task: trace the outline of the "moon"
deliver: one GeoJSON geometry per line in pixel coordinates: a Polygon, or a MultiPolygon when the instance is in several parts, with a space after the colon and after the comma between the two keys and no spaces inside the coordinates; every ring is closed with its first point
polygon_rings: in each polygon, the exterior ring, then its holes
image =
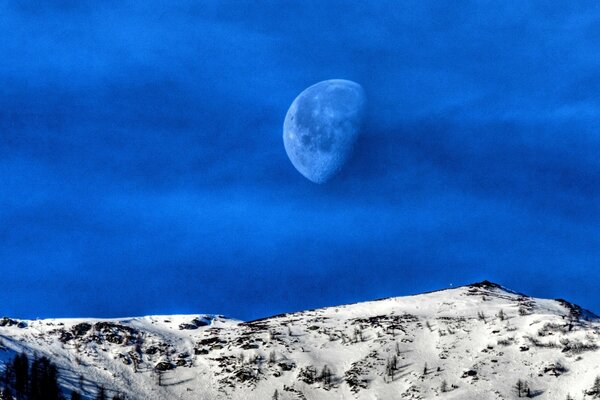
{"type": "Polygon", "coordinates": [[[320,184],[328,181],[341,170],[351,154],[359,134],[363,118],[366,102],[365,93],[361,85],[353,81],[338,79],[333,79],[317,83],[309,87],[300,93],[291,104],[285,118],[283,128],[283,139],[286,152],[293,166],[304,176],[312,182],[320,184]]]}

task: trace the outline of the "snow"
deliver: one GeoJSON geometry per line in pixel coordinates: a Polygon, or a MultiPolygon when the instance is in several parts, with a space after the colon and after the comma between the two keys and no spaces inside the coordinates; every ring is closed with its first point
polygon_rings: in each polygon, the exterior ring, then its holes
{"type": "Polygon", "coordinates": [[[47,355],[59,366],[65,391],[82,388],[85,395],[92,398],[97,386],[103,385],[111,394],[122,393],[133,399],[271,399],[276,389],[280,399],[510,399],[518,397],[514,388],[518,378],[527,381],[533,395],[541,399],[565,399],[568,393],[579,399],[600,373],[600,324],[595,315],[563,301],[530,298],[485,281],[479,284],[422,294],[287,314],[250,322],[209,315],[176,315],[113,319],[52,319],[24,321],[27,327],[0,326],[0,361],[5,362],[20,351],[47,355]],[[326,365],[332,372],[331,384],[320,380],[305,382],[299,379],[309,367],[314,367],[318,377],[326,365]],[[160,387],[155,366],[161,362],[171,363],[175,368],[162,373],[160,387]],[[395,357],[398,361],[392,380],[385,368],[395,357]],[[444,380],[450,391],[440,391],[444,380]],[[196,329],[179,329],[193,325],[200,321],[196,329]]]}

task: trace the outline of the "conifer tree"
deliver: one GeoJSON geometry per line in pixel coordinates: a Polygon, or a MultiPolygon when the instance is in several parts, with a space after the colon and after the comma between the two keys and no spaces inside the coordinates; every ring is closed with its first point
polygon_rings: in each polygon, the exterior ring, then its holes
{"type": "Polygon", "coordinates": [[[61,394],[58,382],[58,371],[55,365],[46,357],[42,356],[41,358],[35,358],[32,363],[28,389],[29,396],[27,400],[61,400],[61,394]]]}
{"type": "Polygon", "coordinates": [[[20,355],[17,355],[13,361],[12,365],[14,372],[14,389],[17,399],[22,399],[26,395],[29,384],[29,359],[25,353],[21,353],[20,355]]]}

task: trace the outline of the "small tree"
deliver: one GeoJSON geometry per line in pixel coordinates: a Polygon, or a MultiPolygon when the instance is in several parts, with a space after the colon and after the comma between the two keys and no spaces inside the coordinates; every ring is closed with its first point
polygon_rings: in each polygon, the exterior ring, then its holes
{"type": "Polygon", "coordinates": [[[363,330],[362,326],[356,326],[354,329],[354,341],[355,343],[359,341],[363,342],[364,341],[364,337],[363,330]]]}
{"type": "Polygon", "coordinates": [[[518,310],[520,316],[526,316],[530,314],[529,310],[526,308],[522,306],[520,306],[518,310]]]}
{"type": "Polygon", "coordinates": [[[277,389],[276,389],[273,395],[272,399],[275,400],[279,400],[279,393],[277,389]]]}
{"type": "Polygon", "coordinates": [[[390,378],[390,382],[394,382],[394,376],[396,373],[397,366],[396,364],[397,362],[395,356],[390,359],[388,359],[387,366],[386,364],[385,371],[386,375],[390,378]]]}
{"type": "MultiPolygon", "coordinates": [[[[156,381],[158,386],[163,386],[165,377],[164,376],[166,372],[166,370],[170,368],[170,363],[162,362],[157,363],[154,368],[154,372],[156,377],[156,381]]],[[[242,363],[243,365],[243,360],[242,363]]]]}
{"type": "Polygon", "coordinates": [[[528,386],[526,382],[520,379],[519,379],[515,385],[515,388],[519,397],[521,397],[525,394],[526,394],[528,390],[528,386]]]}
{"type": "Polygon", "coordinates": [[[594,383],[591,390],[591,394],[595,397],[593,398],[600,398],[600,376],[597,376],[594,381],[594,383]]]}
{"type": "Polygon", "coordinates": [[[71,394],[71,400],[80,400],[82,399],[80,393],[76,391],[72,391],[71,394]]]}
{"type": "Polygon", "coordinates": [[[501,319],[499,320],[504,321],[506,318],[506,316],[503,310],[501,308],[497,315],[498,319],[501,319]]]}
{"type": "Polygon", "coordinates": [[[486,317],[484,313],[482,312],[484,311],[479,311],[477,315],[479,320],[481,320],[485,323],[487,322],[486,319],[486,317]]]}
{"type": "Polygon", "coordinates": [[[328,366],[326,365],[325,364],[322,370],[320,378],[323,383],[325,388],[329,388],[332,382],[332,373],[328,366]]]}
{"type": "Polygon", "coordinates": [[[446,392],[448,391],[448,385],[446,380],[443,380],[440,387],[441,392],[445,393],[446,392]]]}

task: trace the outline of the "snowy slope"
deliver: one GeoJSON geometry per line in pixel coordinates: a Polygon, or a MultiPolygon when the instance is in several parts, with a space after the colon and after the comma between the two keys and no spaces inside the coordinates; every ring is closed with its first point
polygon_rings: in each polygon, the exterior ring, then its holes
{"type": "Polygon", "coordinates": [[[519,378],[527,382],[532,396],[542,399],[565,399],[569,392],[575,399],[594,398],[590,391],[595,377],[600,375],[600,322],[595,315],[565,301],[530,298],[488,282],[408,297],[401,297],[281,315],[250,322],[242,322],[218,316],[157,316],[108,320],[86,319],[53,319],[28,321],[0,320],[0,360],[8,360],[18,351],[48,355],[59,367],[66,393],[73,388],[81,390],[88,396],[93,396],[98,385],[111,389],[110,393],[121,393],[132,399],[272,399],[276,390],[279,399],[517,399],[516,383],[519,378]]]}

